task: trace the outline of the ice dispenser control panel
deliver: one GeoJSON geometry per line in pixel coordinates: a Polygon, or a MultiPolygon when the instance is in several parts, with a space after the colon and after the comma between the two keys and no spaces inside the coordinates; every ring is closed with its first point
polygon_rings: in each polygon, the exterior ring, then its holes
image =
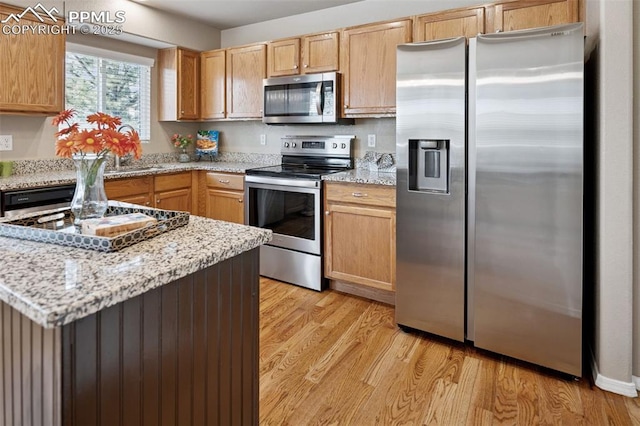
{"type": "Polygon", "coordinates": [[[449,193],[449,140],[423,139],[409,139],[409,190],[416,191],[445,193],[449,193]]]}

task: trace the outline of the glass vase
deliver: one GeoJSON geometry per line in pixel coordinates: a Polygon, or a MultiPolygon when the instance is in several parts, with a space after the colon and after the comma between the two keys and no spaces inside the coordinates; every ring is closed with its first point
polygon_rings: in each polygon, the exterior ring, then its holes
{"type": "Polygon", "coordinates": [[[188,162],[190,161],[190,157],[187,153],[187,152],[186,148],[182,148],[181,151],[181,153],[179,155],[178,161],[184,163],[188,162]]]}
{"type": "Polygon", "coordinates": [[[76,189],[71,204],[71,212],[73,213],[75,225],[80,225],[82,221],[86,219],[103,217],[108,207],[108,202],[104,187],[104,181],[105,157],[94,154],[89,154],[79,155],[77,154],[72,157],[74,161],[76,169],[76,189]]]}

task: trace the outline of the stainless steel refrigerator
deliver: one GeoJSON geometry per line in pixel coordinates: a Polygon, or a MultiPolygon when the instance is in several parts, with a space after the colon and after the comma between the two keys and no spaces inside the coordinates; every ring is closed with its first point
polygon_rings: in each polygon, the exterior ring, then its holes
{"type": "Polygon", "coordinates": [[[531,30],[481,35],[467,42],[464,38],[402,45],[397,48],[397,250],[396,323],[453,339],[473,341],[475,346],[577,376],[582,374],[583,180],[583,34],[582,23],[531,30]]]}

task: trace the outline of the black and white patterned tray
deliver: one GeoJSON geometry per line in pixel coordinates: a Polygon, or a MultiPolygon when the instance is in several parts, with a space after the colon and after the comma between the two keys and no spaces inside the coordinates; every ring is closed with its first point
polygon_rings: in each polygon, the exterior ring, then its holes
{"type": "Polygon", "coordinates": [[[165,232],[188,224],[190,216],[188,212],[145,208],[119,202],[109,201],[109,206],[105,215],[110,216],[131,213],[142,213],[158,219],[158,223],[112,237],[105,237],[89,235],[83,235],[77,227],[73,225],[73,215],[68,208],[36,213],[0,223],[0,236],[8,237],[86,249],[108,252],[117,251],[142,241],[147,240],[165,232]]]}

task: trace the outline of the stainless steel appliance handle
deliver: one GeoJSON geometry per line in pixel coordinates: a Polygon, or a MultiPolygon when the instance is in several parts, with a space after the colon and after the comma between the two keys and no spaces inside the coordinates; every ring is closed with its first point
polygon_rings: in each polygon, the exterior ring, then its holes
{"type": "Polygon", "coordinates": [[[316,110],[318,115],[322,115],[322,105],[321,101],[322,87],[322,82],[318,82],[316,86],[316,110]]]}
{"type": "Polygon", "coordinates": [[[291,179],[272,177],[256,176],[252,175],[248,175],[244,178],[246,183],[255,183],[278,186],[282,187],[286,189],[286,187],[296,187],[307,188],[320,189],[321,181],[312,180],[304,179],[291,179]]]}

